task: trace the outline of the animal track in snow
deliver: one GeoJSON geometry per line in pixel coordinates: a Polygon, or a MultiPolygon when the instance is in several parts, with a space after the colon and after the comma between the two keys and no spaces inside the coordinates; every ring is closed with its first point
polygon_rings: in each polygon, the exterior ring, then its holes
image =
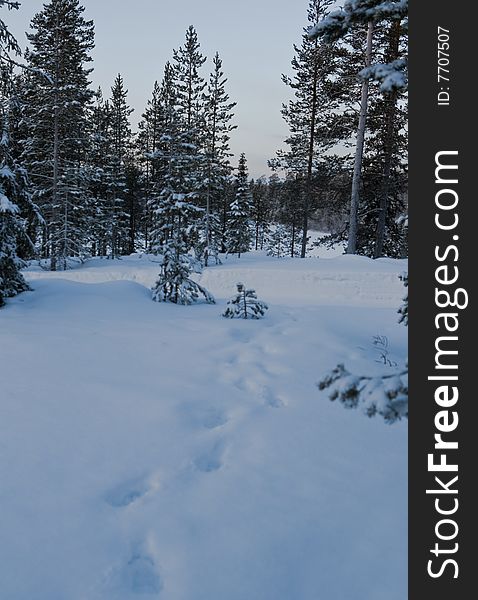
{"type": "Polygon", "coordinates": [[[116,486],[107,493],[105,497],[107,503],[116,508],[122,508],[133,504],[151,492],[159,488],[159,477],[156,475],[146,477],[139,477],[120,484],[116,486]]]}
{"type": "Polygon", "coordinates": [[[217,409],[213,408],[205,409],[205,410],[202,416],[202,422],[203,426],[209,429],[214,429],[222,426],[226,424],[228,420],[227,416],[221,411],[217,409]]]}
{"type": "Polygon", "coordinates": [[[223,457],[225,449],[223,441],[218,441],[211,449],[202,454],[194,460],[194,464],[197,469],[202,472],[207,473],[215,471],[219,469],[223,466],[223,457]]]}
{"type": "Polygon", "coordinates": [[[270,388],[264,388],[262,395],[266,404],[271,407],[276,408],[282,408],[288,405],[284,398],[280,395],[275,394],[270,388]]]}
{"type": "Polygon", "coordinates": [[[139,552],[135,552],[123,569],[121,577],[126,588],[137,594],[158,594],[162,588],[162,583],[158,568],[154,560],[151,556],[139,552]]]}
{"type": "Polygon", "coordinates": [[[207,429],[216,429],[226,424],[229,420],[227,415],[221,408],[213,406],[203,406],[199,403],[191,404],[188,403],[180,407],[180,412],[182,413],[182,417],[191,423],[196,427],[203,427],[207,429]]]}

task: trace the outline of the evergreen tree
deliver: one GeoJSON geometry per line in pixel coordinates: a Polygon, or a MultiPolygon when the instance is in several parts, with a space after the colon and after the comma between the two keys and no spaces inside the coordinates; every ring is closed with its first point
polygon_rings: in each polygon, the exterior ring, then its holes
{"type": "MultiPolygon", "coordinates": [[[[365,414],[370,417],[380,415],[388,423],[393,423],[404,418],[408,418],[408,363],[400,369],[379,376],[353,375],[345,368],[343,364],[339,364],[317,384],[320,390],[328,389],[329,399],[333,401],[338,400],[347,408],[356,408],[361,406],[365,414]]],[[[400,315],[399,322],[408,327],[408,293],[404,298],[402,306],[398,310],[400,315]]],[[[408,274],[404,273],[400,278],[403,282],[405,287],[408,288],[408,274]]]]}
{"type": "Polygon", "coordinates": [[[4,302],[5,298],[14,296],[29,289],[29,287],[20,271],[26,264],[18,255],[18,247],[21,240],[28,240],[25,228],[25,221],[22,217],[21,207],[31,205],[26,171],[12,159],[9,150],[9,138],[8,108],[2,102],[0,118],[1,129],[0,148],[0,307],[4,302]]]}
{"type": "Polygon", "coordinates": [[[206,59],[200,51],[200,46],[195,28],[191,25],[186,32],[185,44],[173,52],[174,66],[174,74],[176,82],[176,99],[183,130],[187,135],[191,144],[195,144],[198,149],[202,145],[201,133],[204,123],[204,106],[203,93],[206,86],[206,82],[199,72],[206,59]]]}
{"type": "Polygon", "coordinates": [[[266,303],[258,299],[255,290],[251,289],[247,289],[243,283],[237,283],[237,292],[234,297],[234,298],[227,302],[228,306],[222,315],[227,318],[258,319],[263,318],[268,307],[266,303]]]}
{"type": "Polygon", "coordinates": [[[242,253],[249,252],[251,244],[251,238],[250,217],[252,200],[252,196],[248,179],[247,161],[244,152],[240,156],[237,174],[235,180],[235,197],[230,207],[229,218],[227,225],[226,239],[227,253],[236,254],[240,257],[242,253]]]}
{"type": "Polygon", "coordinates": [[[166,163],[167,168],[163,180],[163,188],[153,205],[153,215],[155,223],[153,234],[153,246],[162,256],[162,263],[160,275],[152,291],[152,300],[184,304],[195,303],[201,295],[207,303],[213,303],[214,299],[209,292],[190,278],[193,267],[192,258],[189,254],[195,240],[197,223],[203,212],[195,203],[197,196],[195,189],[195,181],[191,181],[192,165],[196,157],[190,142],[190,131],[184,129],[183,113],[176,101],[177,88],[172,70],[167,69],[164,82],[165,100],[164,111],[165,117],[161,149],[159,155],[166,163]]]}
{"type": "Polygon", "coordinates": [[[204,265],[208,266],[209,258],[212,254],[217,264],[220,247],[221,231],[219,215],[221,204],[221,198],[224,199],[226,185],[231,173],[230,159],[231,155],[229,145],[230,133],[237,127],[231,124],[233,116],[232,110],[236,106],[236,102],[231,102],[225,89],[226,79],[222,70],[222,62],[217,52],[213,58],[214,69],[211,74],[204,98],[205,108],[205,128],[204,145],[206,170],[204,183],[206,188],[206,208],[203,231],[204,235],[203,250],[204,265]]]}
{"type": "Polygon", "coordinates": [[[286,256],[290,251],[290,247],[291,243],[290,238],[290,232],[286,225],[278,224],[274,226],[269,234],[267,241],[267,255],[279,258],[286,256]]]}
{"type": "MultiPolygon", "coordinates": [[[[304,238],[302,228],[303,222],[300,203],[297,201],[302,197],[304,181],[301,177],[289,174],[282,183],[277,195],[275,215],[275,221],[284,226],[282,239],[287,248],[287,254],[292,257],[301,256],[302,247],[304,238]]],[[[316,183],[314,178],[309,187],[318,198],[319,193],[316,189],[316,183]]],[[[308,236],[305,241],[308,242],[309,238],[308,236]]],[[[321,183],[323,186],[323,179],[321,183]]]]}
{"type": "MultiPolygon", "coordinates": [[[[19,250],[21,246],[25,248],[32,245],[27,235],[25,214],[35,214],[38,218],[38,211],[31,201],[26,170],[18,163],[12,152],[11,133],[11,116],[13,111],[18,109],[18,99],[14,86],[13,67],[15,63],[11,55],[18,56],[21,52],[15,37],[11,34],[5,22],[0,18],[0,307],[4,304],[5,298],[11,297],[29,289],[28,285],[20,271],[25,264],[19,256],[19,250]]],[[[18,9],[19,4],[14,2],[0,2],[0,8],[18,9]]]]}
{"type": "Polygon", "coordinates": [[[156,196],[161,175],[161,162],[158,156],[161,146],[161,140],[164,117],[163,110],[163,94],[161,85],[156,81],[153,87],[152,95],[148,102],[138,127],[139,131],[137,138],[138,161],[142,168],[143,176],[145,200],[145,211],[143,225],[144,240],[146,249],[151,250],[151,229],[153,225],[151,210],[152,199],[156,196]]]}
{"type": "Polygon", "coordinates": [[[108,101],[104,101],[101,87],[95,93],[95,103],[91,110],[91,139],[88,165],[90,172],[89,178],[91,202],[90,219],[90,233],[91,253],[95,256],[106,256],[111,238],[109,200],[114,178],[112,169],[111,152],[111,141],[109,133],[110,121],[110,109],[108,101]]]}
{"type": "Polygon", "coordinates": [[[174,154],[180,133],[180,128],[176,96],[177,90],[174,69],[168,61],[165,66],[164,73],[159,92],[158,104],[155,111],[160,121],[158,128],[158,138],[155,149],[151,146],[151,153],[146,157],[151,163],[150,196],[147,200],[147,208],[150,215],[151,225],[149,250],[156,254],[161,253],[162,245],[169,233],[167,228],[168,224],[164,211],[164,197],[167,184],[167,179],[171,174],[172,160],[176,158],[174,154]]]}
{"type": "Polygon", "coordinates": [[[94,23],[83,18],[84,9],[77,0],[51,0],[31,21],[32,32],[27,34],[31,48],[25,55],[30,68],[27,75],[25,122],[24,159],[30,172],[35,198],[45,217],[42,254],[44,258],[49,258],[51,270],[67,268],[68,258],[72,256],[82,257],[86,254],[87,220],[89,200],[85,164],[89,141],[88,128],[89,107],[92,98],[88,78],[91,71],[86,65],[91,61],[90,52],[94,46],[94,23]]]}
{"type": "MultiPolygon", "coordinates": [[[[255,250],[262,250],[269,231],[269,224],[271,215],[270,186],[262,176],[256,181],[251,182],[252,203],[251,208],[251,214],[254,230],[254,237],[253,242],[255,250]]],[[[273,177],[277,177],[275,174],[273,177]]]]}
{"type": "Polygon", "coordinates": [[[132,241],[134,245],[134,234],[131,230],[131,219],[126,207],[127,169],[131,157],[132,143],[132,133],[129,118],[133,110],[128,106],[127,99],[128,90],[125,89],[123,77],[118,73],[111,90],[111,96],[108,106],[108,135],[110,139],[109,170],[111,172],[110,187],[108,191],[108,218],[110,225],[110,258],[115,258],[124,253],[135,251],[131,246],[132,241]]]}
{"type": "Polygon", "coordinates": [[[316,24],[309,32],[309,37],[314,40],[319,37],[334,43],[338,40],[355,38],[366,31],[366,61],[359,73],[362,80],[362,87],[350,205],[350,217],[347,252],[352,253],[364,253],[377,258],[384,253],[390,254],[390,246],[385,238],[397,237],[392,226],[402,208],[399,197],[403,192],[399,187],[403,187],[403,164],[399,166],[401,145],[399,140],[403,135],[402,111],[407,84],[407,70],[406,37],[408,29],[408,0],[387,1],[381,0],[348,0],[342,9],[332,12],[316,24]],[[370,123],[374,103],[370,101],[371,86],[374,82],[381,95],[374,101],[381,106],[375,112],[381,122],[377,130],[377,121],[370,123]],[[364,150],[367,127],[374,137],[373,149],[375,160],[366,155],[364,150]],[[371,181],[366,182],[366,168],[370,166],[372,161],[372,179],[376,179],[372,186],[377,192],[367,199],[367,186],[370,193],[371,181]],[[368,223],[360,222],[361,212],[373,217],[372,222],[367,218],[368,223]],[[362,194],[364,202],[358,202],[362,194]],[[372,235],[374,243],[368,243],[372,235]]]}
{"type": "Polygon", "coordinates": [[[189,194],[189,198],[195,205],[203,210],[197,212],[197,221],[190,233],[197,258],[200,259],[205,245],[204,224],[204,217],[206,213],[207,195],[207,162],[204,151],[205,147],[205,94],[206,82],[201,73],[201,69],[207,59],[201,52],[196,29],[191,25],[186,32],[186,37],[184,45],[173,51],[175,91],[177,110],[177,115],[182,140],[181,145],[184,158],[182,167],[183,173],[183,184],[187,186],[183,191],[189,194]]]}
{"type": "MultiPolygon", "coordinates": [[[[270,161],[272,168],[284,168],[288,172],[305,180],[302,189],[302,225],[301,257],[305,257],[310,214],[313,209],[314,190],[313,185],[314,174],[325,153],[339,142],[341,131],[341,119],[338,115],[338,110],[343,100],[344,80],[337,76],[338,62],[343,53],[343,49],[337,46],[318,42],[317,38],[311,39],[305,29],[300,46],[294,45],[295,55],[292,61],[292,68],[295,73],[293,79],[283,76],[284,83],[293,90],[295,98],[283,106],[282,114],[289,127],[290,135],[286,140],[289,150],[277,152],[277,159],[270,161]]],[[[308,20],[311,25],[323,19],[333,3],[332,0],[310,0],[308,11],[308,20]]]]}

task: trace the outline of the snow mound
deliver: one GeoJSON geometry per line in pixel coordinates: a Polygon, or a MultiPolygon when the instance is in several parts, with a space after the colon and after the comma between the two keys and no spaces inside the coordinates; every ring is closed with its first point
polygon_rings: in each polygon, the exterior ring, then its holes
{"type": "Polygon", "coordinates": [[[378,333],[387,337],[392,360],[403,361],[406,351],[406,329],[397,323],[397,310],[404,292],[396,275],[404,270],[404,262],[353,258],[275,260],[259,254],[225,261],[223,265],[205,270],[200,279],[220,300],[217,305],[179,306],[152,302],[149,289],[159,268],[149,257],[132,256],[120,261],[92,260],[80,269],[52,274],[32,267],[25,273],[35,289],[12,299],[0,313],[0,364],[1,402],[0,435],[1,524],[0,565],[1,597],[10,600],[133,600],[141,597],[162,600],[403,600],[407,592],[407,439],[405,422],[390,427],[330,402],[315,383],[339,362],[356,372],[384,370],[370,355],[371,337],[378,333]],[[220,316],[238,280],[255,287],[271,307],[260,321],[225,319],[220,316]]]}

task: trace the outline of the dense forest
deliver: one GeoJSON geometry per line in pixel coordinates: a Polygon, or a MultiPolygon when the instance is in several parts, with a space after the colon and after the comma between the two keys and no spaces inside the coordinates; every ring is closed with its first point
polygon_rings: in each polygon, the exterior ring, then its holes
{"type": "Polygon", "coordinates": [[[8,28],[8,11],[22,9],[19,2],[0,0],[0,302],[28,288],[20,272],[26,260],[39,260],[44,269],[63,270],[93,255],[113,259],[139,251],[163,256],[163,285],[173,278],[186,280],[193,270],[218,263],[222,253],[241,255],[251,250],[266,250],[273,256],[306,257],[309,247],[309,232],[312,228],[327,232],[320,244],[344,244],[347,252],[372,257],[406,257],[407,139],[406,55],[407,51],[407,2],[349,1],[342,10],[332,10],[333,0],[310,0],[302,36],[293,47],[292,76],[281,76],[294,95],[281,109],[290,132],[284,147],[268,160],[273,175],[253,180],[248,175],[247,156],[233,157],[229,141],[234,132],[234,100],[228,96],[226,70],[218,52],[208,61],[202,52],[196,29],[189,25],[183,43],[173,50],[146,103],[137,131],[132,130],[126,74],[118,74],[109,89],[91,89],[90,78],[95,37],[93,21],[86,20],[79,0],[49,0],[31,21],[27,48],[22,50],[8,28]]]}

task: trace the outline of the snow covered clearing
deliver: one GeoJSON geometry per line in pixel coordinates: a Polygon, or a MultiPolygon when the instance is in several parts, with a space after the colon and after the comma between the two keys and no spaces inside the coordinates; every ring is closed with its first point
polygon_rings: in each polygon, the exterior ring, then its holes
{"type": "Polygon", "coordinates": [[[385,369],[371,342],[374,335],[387,336],[391,360],[402,362],[406,354],[406,329],[397,323],[397,312],[404,290],[397,276],[406,269],[406,261],[340,256],[324,259],[275,259],[253,252],[207,269],[196,279],[216,296],[217,305],[198,304],[188,307],[152,302],[149,290],[160,268],[153,257],[135,255],[114,261],[95,259],[74,271],[50,273],[33,266],[25,273],[34,290],[14,298],[0,314],[0,361],[1,403],[0,435],[1,525],[0,565],[1,597],[10,600],[132,600],[139,597],[166,600],[402,600],[406,597],[407,435],[405,422],[390,426],[329,401],[315,386],[322,375],[341,361],[353,372],[381,373],[385,369]],[[220,317],[239,280],[254,288],[270,309],[260,321],[231,320],[220,317]]]}

